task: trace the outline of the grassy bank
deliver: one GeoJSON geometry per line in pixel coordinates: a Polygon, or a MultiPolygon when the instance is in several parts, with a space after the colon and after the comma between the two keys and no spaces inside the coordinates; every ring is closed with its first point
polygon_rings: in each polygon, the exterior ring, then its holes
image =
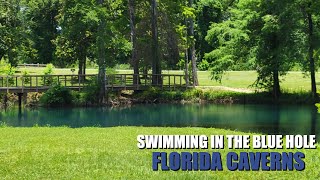
{"type": "Polygon", "coordinates": [[[241,92],[229,90],[200,88],[192,89],[185,91],[161,91],[161,89],[154,88],[150,88],[149,90],[138,94],[134,94],[131,98],[135,99],[142,103],[148,102],[152,102],[169,103],[174,102],[183,103],[187,102],[198,103],[196,102],[203,103],[228,104],[314,104],[309,92],[296,92],[295,93],[289,92],[285,92],[280,96],[278,100],[275,100],[270,93],[264,92],[241,92]]]}
{"type": "MultiPolygon", "coordinates": [[[[216,135],[243,134],[245,133],[216,129],[192,128],[146,128],[138,127],[96,128],[85,128],[81,129],[61,128],[13,128],[5,127],[0,129],[0,136],[5,138],[0,138],[0,178],[9,179],[118,179],[225,179],[315,179],[319,178],[320,158],[320,153],[319,148],[316,150],[300,150],[307,156],[304,160],[306,164],[306,170],[299,172],[231,172],[226,170],[225,159],[227,153],[231,151],[240,152],[249,150],[218,150],[222,156],[223,165],[225,170],[221,172],[184,172],[180,171],[176,172],[171,171],[167,172],[153,172],[151,162],[153,150],[139,150],[136,145],[136,136],[140,134],[175,134],[216,135]]],[[[260,150],[259,152],[266,151],[270,150],[260,150]]],[[[283,151],[292,152],[287,150],[280,150],[283,151]]],[[[258,150],[251,150],[255,152],[258,150]]]]}
{"type": "MultiPolygon", "coordinates": [[[[299,92],[293,93],[287,92],[282,94],[278,100],[275,100],[270,93],[264,92],[242,92],[220,89],[212,89],[201,88],[191,89],[184,91],[163,91],[158,88],[149,88],[148,90],[139,92],[127,91],[123,91],[122,93],[114,92],[108,93],[108,101],[103,105],[99,105],[92,91],[84,92],[71,91],[64,89],[58,91],[57,88],[52,88],[56,90],[51,90],[45,93],[29,93],[25,105],[27,107],[33,107],[44,106],[48,107],[52,106],[54,107],[58,106],[77,107],[102,106],[124,106],[137,104],[180,103],[202,103],[225,104],[281,104],[286,105],[291,104],[300,105],[298,104],[314,105],[314,102],[308,92],[299,92]]],[[[7,98],[8,98],[7,104],[4,103],[4,94],[0,94],[0,108],[9,107],[13,107],[18,101],[17,95],[13,94],[8,94],[7,98]]]]}

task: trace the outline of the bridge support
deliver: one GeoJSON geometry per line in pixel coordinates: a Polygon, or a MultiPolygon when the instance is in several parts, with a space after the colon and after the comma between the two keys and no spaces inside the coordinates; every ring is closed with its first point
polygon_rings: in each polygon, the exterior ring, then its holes
{"type": "Polygon", "coordinates": [[[27,93],[20,93],[16,94],[18,95],[18,100],[19,110],[21,110],[22,106],[22,102],[26,103],[27,97],[27,93]]]}
{"type": "Polygon", "coordinates": [[[3,99],[4,109],[6,110],[8,106],[8,98],[7,93],[5,93],[3,99]]]}

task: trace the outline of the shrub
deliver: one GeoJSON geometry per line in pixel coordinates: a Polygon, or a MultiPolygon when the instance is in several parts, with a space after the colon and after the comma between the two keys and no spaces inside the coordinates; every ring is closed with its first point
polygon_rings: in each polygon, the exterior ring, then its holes
{"type": "MultiPolygon", "coordinates": [[[[5,62],[7,61],[1,60],[0,63],[0,75],[3,75],[10,76],[14,75],[16,70],[15,68],[10,65],[12,64],[5,62]]],[[[14,78],[10,77],[9,77],[8,81],[8,85],[14,85],[14,78]]]]}
{"type": "Polygon", "coordinates": [[[66,88],[61,86],[60,84],[55,84],[57,85],[52,86],[49,90],[42,95],[40,99],[41,104],[47,106],[58,106],[67,105],[71,105],[73,101],[73,97],[70,90],[66,88]]]}
{"type": "Polygon", "coordinates": [[[203,95],[203,97],[205,100],[212,101],[220,99],[234,98],[238,97],[242,97],[244,95],[241,93],[229,91],[205,91],[203,95]]]}
{"type": "Polygon", "coordinates": [[[83,102],[91,104],[97,104],[99,101],[99,85],[96,78],[92,78],[94,79],[89,80],[87,85],[84,89],[83,93],[80,97],[83,102]]]}
{"type": "Polygon", "coordinates": [[[28,93],[27,97],[27,101],[26,106],[29,107],[35,107],[39,105],[40,99],[43,94],[42,93],[34,92],[30,92],[32,93],[28,93]]]}
{"type": "Polygon", "coordinates": [[[161,99],[168,100],[173,100],[177,101],[178,100],[182,100],[183,96],[183,94],[179,91],[166,91],[164,92],[163,92],[161,96],[163,98],[161,99]]]}
{"type": "Polygon", "coordinates": [[[183,98],[186,100],[190,100],[200,98],[200,100],[203,96],[203,91],[199,89],[192,89],[185,91],[183,94],[183,98]]]}
{"type": "Polygon", "coordinates": [[[109,75],[113,74],[117,74],[117,71],[113,68],[107,67],[106,70],[106,74],[109,75]]]}
{"type": "Polygon", "coordinates": [[[210,65],[208,61],[204,59],[204,60],[201,61],[198,66],[198,69],[202,71],[207,71],[210,67],[210,65]]]}
{"type": "Polygon", "coordinates": [[[23,71],[22,75],[22,79],[23,79],[25,84],[29,84],[31,82],[31,78],[27,76],[30,74],[26,71],[23,71]]]}
{"type": "Polygon", "coordinates": [[[3,108],[9,107],[13,107],[15,103],[16,101],[17,103],[18,98],[16,94],[10,93],[0,93],[0,109],[3,108]],[[5,100],[6,98],[6,102],[5,100]]]}
{"type": "Polygon", "coordinates": [[[155,99],[159,98],[161,93],[160,89],[159,89],[155,87],[150,87],[150,88],[142,93],[141,97],[147,99],[155,99]]]}
{"type": "Polygon", "coordinates": [[[43,76],[43,81],[44,85],[48,86],[52,85],[54,81],[53,82],[53,77],[50,75],[53,75],[54,71],[54,66],[51,64],[47,64],[47,65],[43,72],[45,76],[44,78],[43,76]]]}

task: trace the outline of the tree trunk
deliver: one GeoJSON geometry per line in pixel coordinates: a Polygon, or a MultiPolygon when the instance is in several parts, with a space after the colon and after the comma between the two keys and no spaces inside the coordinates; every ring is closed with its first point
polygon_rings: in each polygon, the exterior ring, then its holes
{"type": "Polygon", "coordinates": [[[83,64],[82,59],[83,58],[79,59],[79,64],[78,75],[82,75],[83,73],[83,64]]]}
{"type": "MultiPolygon", "coordinates": [[[[160,75],[161,73],[161,66],[159,54],[158,36],[158,32],[157,19],[158,18],[157,11],[157,1],[155,0],[151,0],[151,15],[152,33],[152,50],[153,54],[152,65],[152,74],[156,75],[160,75]]],[[[156,76],[152,76],[152,84],[155,85],[160,85],[162,84],[162,80],[160,77],[156,76]]]]}
{"type": "MultiPolygon", "coordinates": [[[[189,25],[188,26],[188,36],[189,38],[192,37],[192,42],[189,44],[190,46],[188,50],[188,59],[191,61],[192,65],[192,76],[193,86],[198,86],[199,84],[197,72],[196,55],[195,49],[194,32],[194,20],[192,18],[188,18],[189,25]]],[[[189,0],[189,7],[192,7],[193,5],[193,0],[189,0]]]]}
{"type": "MultiPolygon", "coordinates": [[[[99,93],[99,103],[101,103],[105,102],[106,92],[106,79],[105,81],[106,73],[106,62],[105,41],[104,39],[105,35],[105,31],[106,21],[102,15],[100,15],[100,22],[98,28],[97,46],[98,48],[98,61],[99,71],[98,75],[99,93]]],[[[98,4],[101,5],[104,3],[104,0],[98,0],[98,4]]]]}
{"type": "Polygon", "coordinates": [[[4,52],[1,48],[0,50],[0,62],[5,54],[5,50],[4,52]]]}
{"type": "Polygon", "coordinates": [[[309,13],[307,13],[308,24],[308,28],[309,46],[308,55],[309,61],[309,65],[311,77],[311,85],[312,99],[316,101],[318,97],[317,92],[316,84],[315,71],[315,65],[314,54],[313,37],[313,22],[312,15],[309,13]]]}
{"type": "Polygon", "coordinates": [[[188,58],[188,51],[186,48],[185,55],[185,76],[186,86],[189,86],[189,74],[188,63],[189,65],[188,58]]]}
{"type": "Polygon", "coordinates": [[[84,80],[83,79],[83,76],[80,75],[83,75],[85,74],[85,63],[86,57],[84,53],[82,52],[85,52],[81,49],[83,48],[80,49],[79,64],[79,68],[78,73],[80,81],[84,80]]]}
{"type": "Polygon", "coordinates": [[[281,93],[280,88],[279,74],[278,70],[274,70],[272,74],[273,74],[273,95],[275,100],[279,100],[278,99],[281,93]]]}
{"type": "Polygon", "coordinates": [[[86,72],[86,57],[83,62],[83,73],[85,76],[86,72]]]}
{"type": "Polygon", "coordinates": [[[139,61],[137,58],[137,49],[136,36],[135,19],[135,0],[128,0],[128,4],[130,17],[130,27],[131,31],[130,36],[131,34],[132,49],[132,53],[131,60],[134,71],[133,84],[136,85],[140,84],[139,73],[139,61]]]}

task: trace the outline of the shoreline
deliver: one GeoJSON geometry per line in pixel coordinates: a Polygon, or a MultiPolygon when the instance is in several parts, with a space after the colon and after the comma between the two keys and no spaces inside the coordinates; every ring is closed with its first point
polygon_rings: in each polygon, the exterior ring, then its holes
{"type": "MultiPolygon", "coordinates": [[[[40,99],[43,94],[37,93],[31,93],[25,101],[23,106],[32,108],[45,107],[68,107],[72,108],[81,107],[116,107],[136,105],[161,104],[224,104],[228,105],[237,104],[246,104],[285,105],[313,105],[315,104],[308,92],[283,93],[278,100],[273,99],[271,94],[266,92],[240,92],[228,90],[197,88],[184,91],[162,91],[159,89],[151,88],[147,91],[135,92],[124,91],[120,93],[109,93],[107,96],[107,102],[100,104],[85,102],[80,102],[82,101],[78,96],[74,98],[72,104],[68,104],[52,106],[41,104],[40,99]]],[[[5,107],[9,108],[13,106],[17,103],[17,97],[13,94],[8,94],[8,98],[7,105],[4,105],[4,101],[3,94],[1,94],[0,110],[5,107]]]]}

